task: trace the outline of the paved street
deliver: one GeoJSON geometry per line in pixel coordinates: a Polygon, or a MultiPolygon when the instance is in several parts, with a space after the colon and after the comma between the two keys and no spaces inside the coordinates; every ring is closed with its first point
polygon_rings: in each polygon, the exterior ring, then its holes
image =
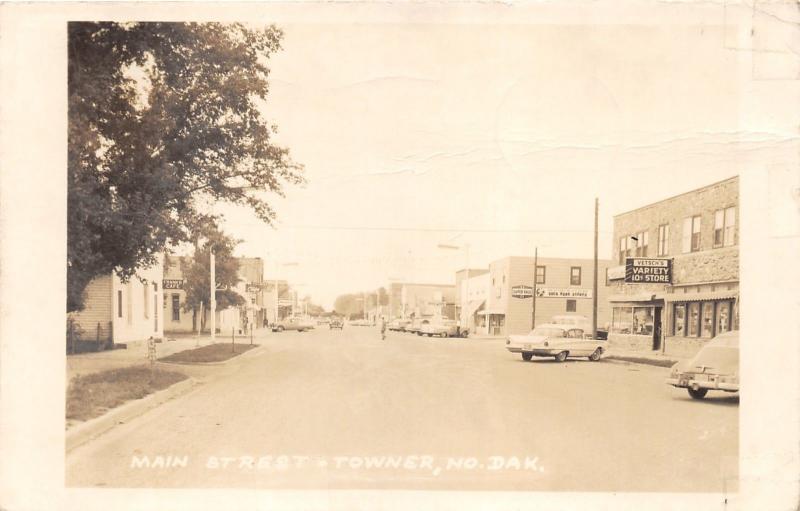
{"type": "Polygon", "coordinates": [[[382,342],[377,328],[346,326],[343,331],[322,328],[302,333],[265,334],[257,340],[263,347],[224,367],[208,368],[209,376],[190,393],[113,430],[67,455],[68,486],[157,487],[484,489],[560,491],[736,491],[739,397],[712,393],[702,403],[663,383],[668,369],[649,366],[579,360],[558,364],[547,358],[527,363],[505,351],[500,340],[430,339],[393,332],[382,342]]]}

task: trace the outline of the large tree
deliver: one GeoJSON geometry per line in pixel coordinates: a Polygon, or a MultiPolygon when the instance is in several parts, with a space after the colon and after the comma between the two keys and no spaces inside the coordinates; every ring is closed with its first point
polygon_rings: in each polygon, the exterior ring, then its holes
{"type": "Polygon", "coordinates": [[[268,57],[280,49],[281,31],[274,27],[252,27],[239,24],[74,22],[68,25],[68,311],[82,309],[84,288],[93,277],[114,271],[124,279],[131,277],[138,269],[153,264],[166,247],[190,240],[197,224],[216,221],[203,210],[206,204],[220,200],[247,206],[269,225],[276,216],[266,200],[266,191],[282,195],[284,185],[303,183],[302,167],[292,161],[287,150],[272,143],[276,129],[263,115],[268,88],[268,57]]]}

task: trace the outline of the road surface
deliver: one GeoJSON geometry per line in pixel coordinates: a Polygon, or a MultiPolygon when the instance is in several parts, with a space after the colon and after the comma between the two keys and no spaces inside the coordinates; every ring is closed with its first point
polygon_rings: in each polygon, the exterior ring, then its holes
{"type": "Polygon", "coordinates": [[[692,401],[686,393],[663,384],[668,369],[606,361],[571,360],[561,364],[545,358],[527,362],[505,351],[501,340],[431,339],[393,332],[382,342],[377,328],[346,326],[343,331],[319,327],[311,332],[269,333],[257,339],[261,348],[222,368],[209,368],[209,376],[191,392],[114,429],[67,454],[67,486],[84,487],[335,489],[420,489],[475,490],[736,492],[738,447],[738,396],[710,393],[704,401],[692,401]]]}

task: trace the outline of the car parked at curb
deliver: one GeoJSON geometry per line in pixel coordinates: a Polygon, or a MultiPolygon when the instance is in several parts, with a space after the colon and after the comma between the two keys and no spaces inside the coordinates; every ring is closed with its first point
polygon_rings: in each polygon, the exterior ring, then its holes
{"type": "Polygon", "coordinates": [[[408,320],[399,319],[395,319],[388,324],[387,328],[391,331],[396,331],[400,332],[405,331],[406,327],[412,323],[408,320]]]}
{"type": "MultiPolygon", "coordinates": [[[[582,328],[584,332],[591,333],[592,321],[588,317],[576,314],[568,314],[566,315],[557,315],[552,317],[550,323],[562,325],[572,325],[582,328]]],[[[606,340],[608,336],[608,327],[598,325],[595,336],[597,339],[606,340]]]]}
{"type": "Polygon", "coordinates": [[[424,335],[421,330],[423,326],[429,324],[431,320],[425,319],[416,319],[412,320],[411,324],[406,327],[405,331],[420,336],[424,335]]]}
{"type": "Polygon", "coordinates": [[[739,392],[739,331],[730,331],[720,334],[712,339],[691,359],[677,363],[671,368],[670,375],[666,383],[677,388],[685,388],[693,399],[703,399],[709,390],[718,390],[726,392],[739,392]]]}
{"type": "Polygon", "coordinates": [[[309,329],[309,326],[303,321],[299,318],[294,317],[290,317],[279,321],[271,326],[271,330],[274,332],[281,332],[287,330],[296,330],[302,332],[309,329]]]}
{"type": "Polygon", "coordinates": [[[562,362],[569,357],[586,357],[592,361],[598,361],[606,350],[607,341],[594,338],[578,326],[551,323],[538,326],[526,335],[511,335],[507,338],[506,347],[509,352],[521,354],[523,360],[528,361],[535,357],[552,357],[558,362],[562,362]]]}
{"type": "Polygon", "coordinates": [[[335,317],[330,319],[329,324],[329,329],[333,329],[337,328],[341,330],[343,329],[344,321],[340,318],[335,317]]]}
{"type": "Polygon", "coordinates": [[[462,331],[456,320],[444,320],[440,322],[434,322],[422,325],[421,330],[422,334],[431,337],[440,337],[444,338],[451,337],[465,337],[469,334],[466,330],[462,331]]]}

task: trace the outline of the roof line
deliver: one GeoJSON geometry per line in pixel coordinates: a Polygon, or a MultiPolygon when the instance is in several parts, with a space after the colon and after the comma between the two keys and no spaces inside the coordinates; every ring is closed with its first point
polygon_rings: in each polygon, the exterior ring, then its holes
{"type": "Polygon", "coordinates": [[[682,196],[698,192],[698,191],[716,186],[729,181],[738,180],[739,176],[737,173],[737,175],[706,185],[684,192],[662,199],[658,201],[641,206],[612,216],[614,218],[643,209],[653,206],[657,204],[675,199],[682,196]]]}

